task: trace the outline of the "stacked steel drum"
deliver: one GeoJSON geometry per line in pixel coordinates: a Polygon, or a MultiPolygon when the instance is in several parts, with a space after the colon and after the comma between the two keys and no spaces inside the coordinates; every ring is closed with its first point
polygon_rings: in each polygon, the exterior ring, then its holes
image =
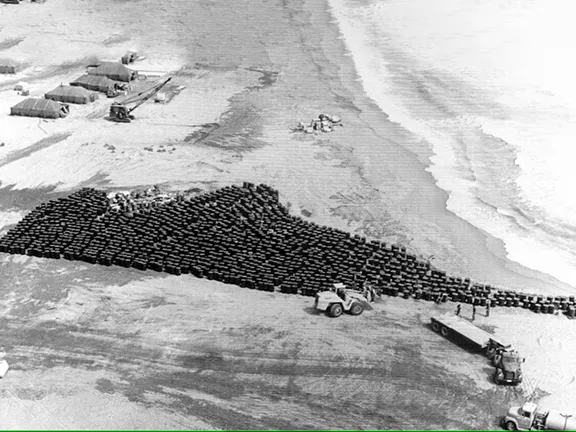
{"type": "Polygon", "coordinates": [[[187,274],[254,289],[312,296],[338,282],[359,287],[366,281],[391,296],[443,302],[451,301],[483,306],[489,301],[494,306],[527,308],[539,313],[565,312],[570,318],[576,315],[575,297],[531,295],[474,283],[466,278],[453,277],[408,253],[405,248],[374,241],[336,229],[314,224],[292,215],[280,204],[277,191],[266,185],[245,183],[241,186],[228,186],[213,192],[171,201],[160,206],[148,206],[126,214],[113,207],[105,192],[85,188],[67,197],[44,203],[31,212],[0,240],[0,252],[58,259],[76,260],[108,266],[115,265],[178,275],[187,274]]]}

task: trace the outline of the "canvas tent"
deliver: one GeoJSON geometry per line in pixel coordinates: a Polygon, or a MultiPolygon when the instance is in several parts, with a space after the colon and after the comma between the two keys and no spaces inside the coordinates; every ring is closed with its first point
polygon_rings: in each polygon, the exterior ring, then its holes
{"type": "Polygon", "coordinates": [[[12,115],[57,119],[58,118],[65,117],[69,111],[69,106],[66,104],[62,104],[51,100],[32,98],[27,98],[11,108],[11,115],[12,115]]]}
{"type": "Polygon", "coordinates": [[[116,81],[129,82],[137,78],[137,71],[132,70],[120,63],[106,62],[99,66],[92,69],[87,72],[91,75],[101,76],[105,76],[116,81]]]}
{"type": "Polygon", "coordinates": [[[70,82],[70,86],[79,86],[84,88],[88,90],[97,91],[106,93],[110,90],[114,90],[115,86],[115,82],[108,78],[104,76],[88,75],[83,75],[74,81],[70,82]]]}
{"type": "Polygon", "coordinates": [[[74,103],[79,104],[86,104],[92,102],[97,99],[97,95],[80,86],[69,86],[61,85],[56,88],[46,93],[44,97],[48,99],[60,102],[74,103]]]}
{"type": "Polygon", "coordinates": [[[0,74],[15,74],[18,70],[18,64],[14,61],[6,59],[0,59],[0,74]]]}

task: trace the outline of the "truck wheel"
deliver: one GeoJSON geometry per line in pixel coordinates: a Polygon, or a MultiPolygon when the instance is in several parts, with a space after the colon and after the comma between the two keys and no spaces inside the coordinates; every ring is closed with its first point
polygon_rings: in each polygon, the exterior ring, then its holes
{"type": "Polygon", "coordinates": [[[440,330],[440,326],[438,322],[434,321],[432,323],[432,328],[435,332],[439,332],[440,330]]]}
{"type": "Polygon", "coordinates": [[[449,333],[449,331],[447,327],[442,326],[440,332],[442,336],[447,337],[449,333]]]}
{"type": "Polygon", "coordinates": [[[351,306],[349,311],[351,315],[359,315],[363,312],[363,308],[362,305],[356,302],[354,302],[351,306]]]}
{"type": "Polygon", "coordinates": [[[505,426],[507,430],[512,431],[517,430],[516,424],[514,422],[510,421],[509,421],[507,422],[506,422],[505,426]]]}
{"type": "Polygon", "coordinates": [[[343,309],[341,305],[337,303],[335,303],[331,305],[328,310],[328,315],[331,317],[338,317],[342,315],[343,311],[343,309]]]}

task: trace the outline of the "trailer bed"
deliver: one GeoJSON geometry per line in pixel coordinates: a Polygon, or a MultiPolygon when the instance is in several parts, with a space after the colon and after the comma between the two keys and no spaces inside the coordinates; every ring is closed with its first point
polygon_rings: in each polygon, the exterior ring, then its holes
{"type": "Polygon", "coordinates": [[[457,334],[464,337],[481,348],[485,348],[489,344],[490,340],[501,343],[495,339],[493,335],[481,329],[464,319],[455,315],[444,315],[437,317],[432,317],[431,319],[433,327],[435,321],[441,325],[440,330],[445,337],[447,335],[442,332],[442,326],[457,334]]]}

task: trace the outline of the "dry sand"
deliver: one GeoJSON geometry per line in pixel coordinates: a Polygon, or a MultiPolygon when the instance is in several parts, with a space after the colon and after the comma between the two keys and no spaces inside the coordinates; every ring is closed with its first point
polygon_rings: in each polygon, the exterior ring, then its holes
{"type": "MultiPolygon", "coordinates": [[[[15,76],[0,76],[0,224],[6,228],[36,204],[82,186],[122,189],[157,184],[174,189],[197,187],[208,189],[243,181],[264,182],[275,187],[295,215],[306,209],[313,221],[405,245],[443,269],[484,282],[532,292],[575,293],[573,288],[505,260],[503,246],[445,210],[445,197],[425,170],[429,155],[414,138],[389,121],[364,94],[324,2],[305,1],[239,1],[232,12],[228,2],[174,0],[170,2],[50,0],[43,4],[0,5],[0,57],[15,59],[28,67],[15,76]],[[87,106],[72,106],[69,118],[53,121],[9,116],[9,108],[23,98],[11,89],[18,80],[30,82],[32,96],[40,97],[47,91],[82,74],[88,58],[117,59],[128,49],[139,49],[147,58],[133,66],[149,76],[137,85],[151,86],[167,73],[186,89],[165,105],[148,103],[137,109],[132,125],[104,121],[110,101],[107,97],[87,106]],[[308,121],[322,112],[338,114],[346,125],[332,134],[313,136],[289,133],[297,121],[308,121]],[[220,126],[199,141],[204,125],[214,123],[220,126]]],[[[256,292],[186,277],[175,278],[113,268],[91,268],[75,263],[3,256],[0,307],[7,334],[3,350],[15,366],[0,384],[0,428],[59,428],[59,421],[74,428],[419,428],[492,428],[509,403],[550,393],[548,403],[576,406],[573,321],[554,316],[541,317],[521,310],[495,309],[491,318],[478,318],[496,333],[514,342],[526,357],[526,381],[520,389],[497,388],[490,382],[491,370],[486,360],[438,337],[426,327],[430,315],[439,311],[426,303],[388,298],[362,317],[331,320],[310,312],[311,299],[256,292]]]]}

